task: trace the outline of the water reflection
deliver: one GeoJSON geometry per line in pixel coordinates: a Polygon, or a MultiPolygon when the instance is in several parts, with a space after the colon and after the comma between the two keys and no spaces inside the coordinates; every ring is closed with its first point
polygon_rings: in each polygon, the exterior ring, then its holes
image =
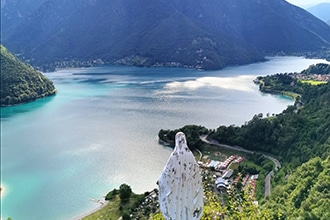
{"type": "Polygon", "coordinates": [[[27,113],[43,107],[53,100],[55,98],[56,94],[54,95],[38,99],[32,102],[20,104],[20,105],[11,106],[1,107],[1,121],[3,121],[7,120],[11,117],[15,116],[16,115],[27,113]]]}

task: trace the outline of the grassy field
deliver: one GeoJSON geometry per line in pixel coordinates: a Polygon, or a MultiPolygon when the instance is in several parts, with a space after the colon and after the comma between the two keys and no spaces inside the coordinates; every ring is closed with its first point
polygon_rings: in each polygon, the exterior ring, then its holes
{"type": "Polygon", "coordinates": [[[300,80],[300,82],[305,83],[312,84],[310,85],[315,85],[326,84],[327,82],[328,81],[323,81],[309,80],[300,80]]]}
{"type": "Polygon", "coordinates": [[[282,91],[282,94],[285,96],[290,97],[295,99],[300,95],[298,94],[293,92],[287,91],[282,91]]]}
{"type": "Polygon", "coordinates": [[[120,211],[119,210],[120,204],[120,200],[118,196],[115,199],[110,202],[105,206],[99,210],[86,217],[83,218],[83,220],[100,220],[105,219],[110,220],[108,219],[113,219],[117,220],[121,215],[120,211]]]}
{"type": "Polygon", "coordinates": [[[203,152],[203,155],[207,155],[208,157],[208,159],[214,160],[218,160],[222,161],[226,160],[229,156],[234,155],[243,156],[241,157],[246,157],[246,154],[243,152],[241,152],[233,150],[225,149],[218,146],[213,145],[205,144],[203,152]]]}
{"type": "Polygon", "coordinates": [[[120,199],[118,194],[113,197],[109,200],[109,203],[97,211],[88,216],[84,217],[83,220],[117,220],[121,217],[125,215],[132,215],[132,219],[147,220],[149,215],[157,211],[157,206],[158,200],[156,195],[155,197],[155,190],[150,192],[146,192],[143,194],[138,194],[132,193],[128,202],[122,203],[120,199]]]}

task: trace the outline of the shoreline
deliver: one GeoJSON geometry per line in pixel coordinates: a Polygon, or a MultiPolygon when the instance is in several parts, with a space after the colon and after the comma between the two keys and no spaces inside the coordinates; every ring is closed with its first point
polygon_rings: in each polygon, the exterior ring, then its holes
{"type": "Polygon", "coordinates": [[[72,220],[81,220],[86,217],[98,211],[103,208],[107,205],[108,205],[109,201],[107,201],[104,199],[95,201],[91,199],[90,200],[99,204],[99,206],[91,210],[78,215],[72,218],[72,220]]]}

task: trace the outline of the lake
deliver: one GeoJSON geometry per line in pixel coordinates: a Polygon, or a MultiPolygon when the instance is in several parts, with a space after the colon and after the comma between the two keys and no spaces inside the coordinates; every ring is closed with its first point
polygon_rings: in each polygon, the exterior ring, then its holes
{"type": "Polygon", "coordinates": [[[3,220],[10,216],[13,220],[58,219],[70,219],[98,206],[88,199],[92,198],[98,199],[114,188],[118,188],[123,183],[130,185],[135,192],[140,193],[156,188],[156,182],[172,150],[159,144],[157,135],[160,129],[175,129],[190,124],[202,125],[208,128],[216,128],[222,125],[243,124],[257,114],[277,114],[293,103],[292,99],[281,96],[260,93],[258,87],[252,81],[256,76],[287,72],[299,72],[311,65],[325,61],[298,57],[273,57],[267,62],[227,68],[216,71],[201,71],[178,68],[144,68],[121,66],[105,66],[59,70],[59,71],[44,74],[53,81],[58,91],[57,95],[26,104],[1,109],[1,185],[5,189],[1,199],[1,213],[3,220]]]}

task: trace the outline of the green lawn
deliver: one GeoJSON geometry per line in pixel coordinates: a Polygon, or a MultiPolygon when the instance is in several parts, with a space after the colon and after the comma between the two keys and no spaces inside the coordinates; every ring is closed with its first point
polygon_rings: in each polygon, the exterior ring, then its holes
{"type": "Polygon", "coordinates": [[[323,81],[309,80],[300,80],[300,82],[305,83],[312,84],[310,85],[315,85],[326,84],[327,82],[328,81],[323,81]]]}
{"type": "Polygon", "coordinates": [[[83,220],[118,220],[124,213],[129,214],[134,214],[134,217],[141,220],[146,220],[148,219],[144,216],[149,216],[150,213],[156,211],[155,207],[158,200],[149,200],[148,204],[145,203],[145,204],[141,206],[142,202],[145,201],[145,194],[136,194],[132,192],[131,196],[128,202],[127,202],[123,204],[120,200],[119,195],[114,196],[110,201],[109,199],[109,203],[99,210],[95,212],[90,215],[83,218],[83,220]],[[136,207],[139,206],[141,210],[137,211],[130,211],[136,207]]]}
{"type": "Polygon", "coordinates": [[[119,210],[120,203],[120,199],[117,197],[101,209],[96,212],[95,212],[88,216],[83,218],[83,220],[111,220],[109,219],[117,220],[121,215],[120,211],[119,210]]]}
{"type": "Polygon", "coordinates": [[[282,93],[285,97],[286,96],[296,99],[299,95],[299,94],[289,91],[282,91],[282,93]]]}

